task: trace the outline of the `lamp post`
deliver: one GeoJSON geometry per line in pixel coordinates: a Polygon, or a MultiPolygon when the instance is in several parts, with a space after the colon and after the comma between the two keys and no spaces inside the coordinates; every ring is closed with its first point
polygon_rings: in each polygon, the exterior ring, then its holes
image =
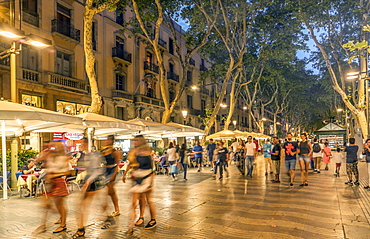
{"type": "Polygon", "coordinates": [[[186,118],[188,114],[188,111],[186,110],[182,110],[181,112],[184,119],[184,125],[186,125],[186,118]]]}
{"type": "Polygon", "coordinates": [[[29,44],[36,47],[43,48],[51,45],[51,41],[34,35],[29,35],[25,36],[23,31],[18,29],[13,28],[5,25],[0,25],[0,36],[2,36],[13,40],[11,48],[5,51],[0,53],[0,59],[10,56],[10,79],[11,97],[11,101],[17,103],[17,92],[16,71],[17,66],[16,55],[20,54],[21,48],[21,43],[29,44]]]}

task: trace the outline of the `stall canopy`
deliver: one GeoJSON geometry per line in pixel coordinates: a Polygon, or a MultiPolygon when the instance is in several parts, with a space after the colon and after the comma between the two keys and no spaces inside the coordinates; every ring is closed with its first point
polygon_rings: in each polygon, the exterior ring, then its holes
{"type": "Polygon", "coordinates": [[[207,139],[217,139],[226,140],[241,137],[245,137],[245,135],[240,133],[235,132],[228,130],[223,130],[211,135],[207,136],[207,139]]]}
{"type": "Polygon", "coordinates": [[[44,128],[49,127],[54,127],[72,123],[73,124],[82,124],[82,119],[72,116],[56,112],[38,108],[19,104],[5,101],[0,101],[0,117],[1,125],[2,147],[3,178],[3,188],[6,190],[3,190],[3,198],[7,200],[7,178],[6,155],[6,134],[8,133],[16,134],[20,134],[25,131],[30,131],[44,128]]]}
{"type": "Polygon", "coordinates": [[[320,139],[328,140],[329,144],[329,146],[343,145],[344,141],[345,143],[346,135],[346,130],[343,128],[333,123],[329,123],[320,129],[314,132],[315,135],[319,136],[319,140],[320,139]]]}
{"type": "Polygon", "coordinates": [[[164,137],[191,137],[204,135],[205,133],[203,130],[190,126],[185,125],[172,122],[165,124],[167,125],[175,127],[182,131],[180,132],[173,132],[167,135],[162,136],[164,137]]]}
{"type": "Polygon", "coordinates": [[[138,118],[133,119],[128,121],[127,122],[145,127],[145,131],[150,132],[165,132],[176,131],[180,131],[182,130],[177,127],[173,126],[159,123],[157,122],[145,120],[138,118]]]}

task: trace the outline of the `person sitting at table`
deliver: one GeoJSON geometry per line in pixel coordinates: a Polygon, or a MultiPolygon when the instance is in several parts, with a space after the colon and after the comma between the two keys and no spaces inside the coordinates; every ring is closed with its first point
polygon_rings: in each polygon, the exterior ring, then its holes
{"type": "Polygon", "coordinates": [[[21,170],[23,174],[32,174],[34,173],[35,165],[35,159],[31,158],[32,159],[28,159],[27,163],[28,164],[24,166],[19,170],[21,170]]]}

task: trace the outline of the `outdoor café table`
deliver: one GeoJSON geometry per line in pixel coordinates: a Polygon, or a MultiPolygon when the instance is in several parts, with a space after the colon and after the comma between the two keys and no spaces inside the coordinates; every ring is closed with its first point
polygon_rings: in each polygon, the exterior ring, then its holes
{"type": "Polygon", "coordinates": [[[24,174],[19,176],[18,179],[17,183],[18,191],[19,192],[22,186],[27,186],[27,187],[31,192],[32,190],[33,179],[34,180],[36,180],[40,175],[40,173],[36,173],[34,174],[24,174]]]}

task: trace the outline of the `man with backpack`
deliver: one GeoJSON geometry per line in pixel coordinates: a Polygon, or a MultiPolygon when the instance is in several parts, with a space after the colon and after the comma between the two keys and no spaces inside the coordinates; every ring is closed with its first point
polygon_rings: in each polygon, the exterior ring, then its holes
{"type": "Polygon", "coordinates": [[[312,156],[314,160],[314,172],[320,173],[320,169],[322,158],[323,151],[324,145],[320,144],[319,143],[317,138],[314,138],[313,149],[313,154],[312,156]]]}

